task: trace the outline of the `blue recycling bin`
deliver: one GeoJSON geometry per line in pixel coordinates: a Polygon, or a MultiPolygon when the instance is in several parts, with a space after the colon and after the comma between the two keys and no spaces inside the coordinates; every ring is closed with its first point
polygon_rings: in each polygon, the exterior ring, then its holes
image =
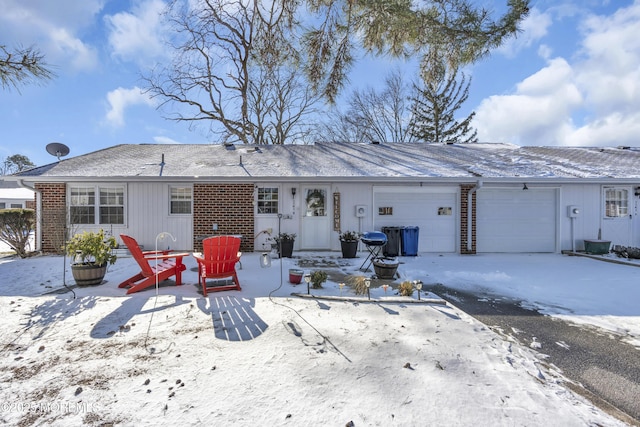
{"type": "Polygon", "coordinates": [[[419,227],[415,226],[405,227],[402,230],[402,256],[418,256],[418,247],[419,227]]]}

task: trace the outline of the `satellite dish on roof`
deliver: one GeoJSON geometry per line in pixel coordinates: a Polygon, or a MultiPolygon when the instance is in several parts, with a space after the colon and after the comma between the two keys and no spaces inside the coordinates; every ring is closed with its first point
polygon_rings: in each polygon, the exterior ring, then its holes
{"type": "Polygon", "coordinates": [[[70,150],[66,145],[58,142],[51,142],[53,143],[49,143],[46,147],[46,151],[50,154],[57,157],[59,161],[61,156],[62,157],[63,157],[69,154],[70,150]]]}

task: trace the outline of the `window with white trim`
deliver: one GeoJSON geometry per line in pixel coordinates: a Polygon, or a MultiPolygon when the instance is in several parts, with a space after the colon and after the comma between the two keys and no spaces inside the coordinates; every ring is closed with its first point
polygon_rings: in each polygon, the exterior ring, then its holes
{"type": "Polygon", "coordinates": [[[4,202],[0,202],[0,209],[5,209],[6,207],[6,203],[4,202]]]}
{"type": "Polygon", "coordinates": [[[70,224],[124,224],[124,198],[125,192],[123,186],[71,186],[69,192],[69,220],[70,224]]]}
{"type": "Polygon", "coordinates": [[[170,187],[170,214],[192,214],[192,191],[191,187],[170,187]]]}
{"type": "Polygon", "coordinates": [[[616,218],[627,217],[629,213],[628,198],[629,189],[615,188],[605,188],[605,210],[604,214],[605,218],[616,218]]]}
{"type": "Polygon", "coordinates": [[[257,192],[257,198],[256,202],[257,210],[257,214],[278,214],[279,198],[279,187],[258,187],[257,192]]]}

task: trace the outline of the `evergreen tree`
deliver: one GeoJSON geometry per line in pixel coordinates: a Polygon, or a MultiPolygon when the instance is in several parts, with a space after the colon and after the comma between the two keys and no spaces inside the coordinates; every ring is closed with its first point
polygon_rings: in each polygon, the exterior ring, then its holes
{"type": "Polygon", "coordinates": [[[54,75],[47,67],[43,55],[38,52],[35,48],[18,48],[12,51],[4,45],[0,45],[0,86],[4,89],[9,89],[12,87],[18,89],[21,84],[25,84],[31,81],[39,80],[42,81],[51,79],[54,75]]]}
{"type": "Polygon", "coordinates": [[[30,159],[26,156],[18,154],[6,157],[4,162],[0,166],[0,175],[7,175],[23,171],[36,166],[36,165],[32,163],[30,159]]]}
{"type": "Polygon", "coordinates": [[[469,125],[475,115],[474,111],[462,121],[455,120],[454,114],[468,98],[468,92],[471,80],[467,80],[463,72],[460,83],[457,79],[458,73],[456,69],[448,73],[444,71],[437,73],[437,79],[432,72],[429,79],[424,79],[422,89],[415,84],[414,86],[417,96],[410,98],[413,102],[412,111],[412,120],[409,126],[409,131],[417,140],[429,143],[470,143],[477,142],[477,131],[469,125]]]}

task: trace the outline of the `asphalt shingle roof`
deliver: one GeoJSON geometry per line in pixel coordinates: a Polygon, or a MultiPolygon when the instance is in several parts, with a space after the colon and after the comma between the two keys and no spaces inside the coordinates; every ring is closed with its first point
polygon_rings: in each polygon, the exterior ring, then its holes
{"type": "Polygon", "coordinates": [[[409,144],[318,143],[314,145],[270,145],[266,146],[244,145],[229,147],[219,144],[204,145],[198,144],[125,144],[66,159],[21,173],[21,177],[76,178],[160,177],[189,178],[194,177],[216,179],[311,177],[398,178],[559,178],[610,178],[631,179],[640,178],[640,150],[636,148],[552,147],[523,147],[507,144],[461,144],[457,145],[409,144]]]}

